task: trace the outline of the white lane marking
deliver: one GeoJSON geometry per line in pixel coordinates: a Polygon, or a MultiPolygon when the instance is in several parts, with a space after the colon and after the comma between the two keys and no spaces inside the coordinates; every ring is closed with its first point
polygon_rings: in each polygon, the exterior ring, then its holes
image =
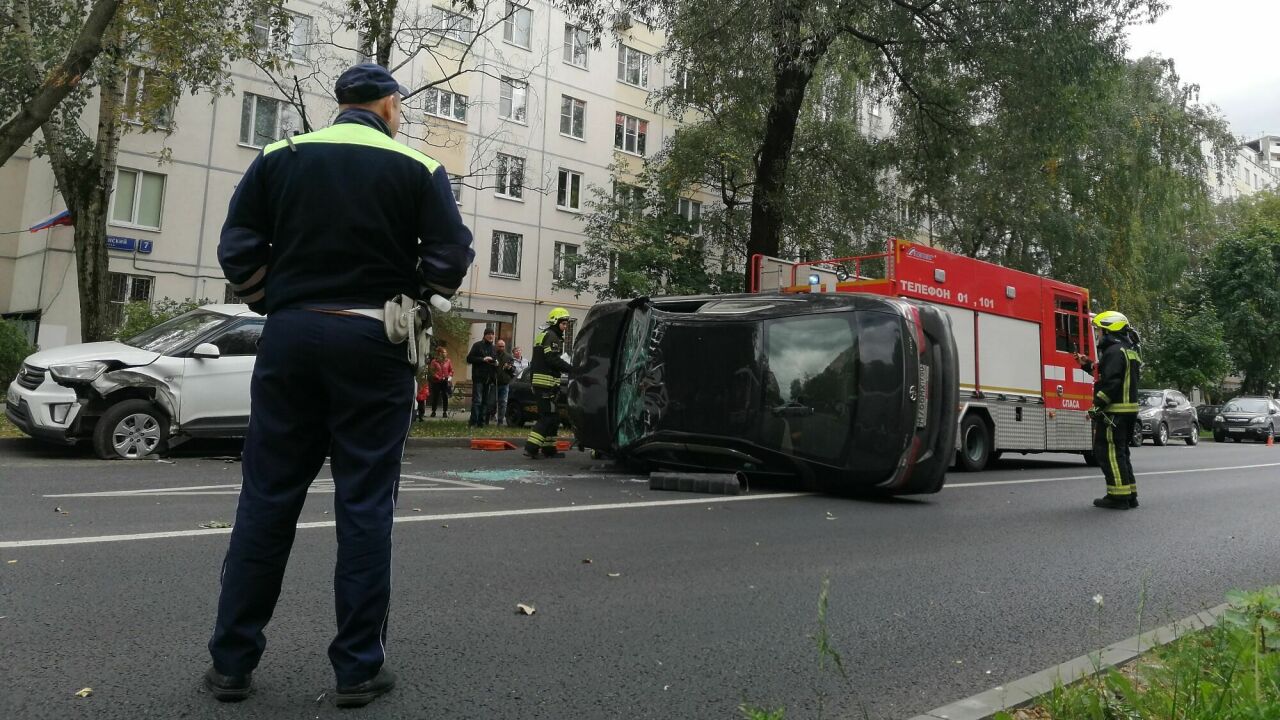
{"type": "MultiPolygon", "coordinates": [[[[967,483],[946,483],[944,488],[955,488],[1023,484],[1039,483],[1087,479],[1097,479],[1101,477],[1101,471],[1097,473],[1086,475],[1008,480],[987,481],[967,483]]],[[[1235,470],[1254,469],[1280,466],[1280,463],[1266,463],[1261,464],[1207,468],[1154,471],[1135,473],[1135,477],[1192,473],[1211,472],[1235,470]]]]}
{"type": "MultiPolygon", "coordinates": [[[[141,496],[194,496],[217,495],[239,495],[241,484],[231,484],[159,488],[42,495],[46,498],[136,497],[141,496]]],[[[466,481],[417,475],[402,475],[402,478],[410,478],[407,482],[402,481],[400,490],[413,492],[478,490],[489,491],[504,489],[500,487],[466,481]]],[[[310,487],[308,493],[331,494],[335,492],[334,480],[330,478],[317,478],[310,487]]]]}
{"type": "MultiPolygon", "coordinates": [[[[622,503],[570,506],[432,515],[401,516],[393,518],[396,523],[461,520],[583,512],[707,504],[813,496],[813,493],[777,493],[768,494],[622,503]]],[[[0,541],[0,548],[13,548],[87,544],[227,534],[231,532],[231,528],[212,528],[206,529],[100,536],[11,541],[0,541]]],[[[337,524],[333,521],[297,523],[297,529],[332,528],[337,524]]]]}

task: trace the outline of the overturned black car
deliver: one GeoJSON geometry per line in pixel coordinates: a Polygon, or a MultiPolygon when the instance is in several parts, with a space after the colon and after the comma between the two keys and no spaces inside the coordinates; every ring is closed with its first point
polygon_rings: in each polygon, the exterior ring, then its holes
{"type": "Polygon", "coordinates": [[[807,488],[833,492],[931,493],[940,490],[954,455],[958,405],[958,360],[948,318],[941,309],[913,301],[858,294],[743,295],[638,298],[598,304],[587,315],[574,344],[574,377],[568,388],[569,409],[580,445],[642,468],[734,472],[760,477],[795,477],[807,488]]]}

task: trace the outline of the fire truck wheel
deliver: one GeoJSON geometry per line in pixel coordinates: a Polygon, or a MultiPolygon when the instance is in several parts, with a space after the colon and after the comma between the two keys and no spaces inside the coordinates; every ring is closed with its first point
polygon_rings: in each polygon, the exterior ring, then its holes
{"type": "Polygon", "coordinates": [[[959,463],[962,469],[969,472],[977,472],[983,470],[987,465],[992,451],[991,434],[984,420],[976,414],[970,414],[965,417],[960,426],[961,447],[959,454],[959,463]]]}

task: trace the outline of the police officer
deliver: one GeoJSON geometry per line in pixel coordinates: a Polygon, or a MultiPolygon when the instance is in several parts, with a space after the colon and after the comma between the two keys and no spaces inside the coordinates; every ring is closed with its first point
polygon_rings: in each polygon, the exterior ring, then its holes
{"type": "Polygon", "coordinates": [[[529,458],[548,457],[564,457],[556,449],[556,435],[559,425],[557,403],[562,374],[570,371],[571,366],[562,356],[564,352],[564,338],[569,322],[569,312],[561,307],[556,307],[548,313],[546,328],[536,336],[533,350],[531,354],[532,386],[538,403],[538,418],[527,439],[524,452],[529,458]]]}
{"type": "Polygon", "coordinates": [[[391,535],[403,447],[412,416],[414,374],[406,342],[392,343],[380,317],[386,301],[401,294],[420,299],[430,293],[452,296],[474,256],[470,231],[462,223],[445,169],[436,160],[394,141],[400,122],[400,96],[406,92],[385,68],[366,63],[343,71],[335,86],[340,111],[331,127],[268,144],[249,167],[233,195],[219,245],[219,262],[238,296],[267,317],[251,382],[251,414],[243,455],[243,484],[222,575],[216,624],[208,646],[213,661],[203,683],[218,701],[239,701],[251,693],[251,678],[267,643],[263,632],[275,609],[299,514],[309,487],[329,455],[335,486],[335,514],[338,549],[334,579],[337,633],[327,651],[336,675],[336,704],[346,707],[361,706],[393,688],[396,676],[384,665],[391,578],[391,535]]]}
{"type": "MultiPolygon", "coordinates": [[[[1089,413],[1093,420],[1093,453],[1103,469],[1108,493],[1093,502],[1095,507],[1125,510],[1138,507],[1136,481],[1130,460],[1129,440],[1132,436],[1138,410],[1138,393],[1141,362],[1137,337],[1125,315],[1115,311],[1105,311],[1095,316],[1092,322],[1098,334],[1098,377],[1095,383],[1093,403],[1089,413]]],[[[1076,356],[1086,371],[1093,372],[1094,364],[1082,356],[1076,356]]]]}

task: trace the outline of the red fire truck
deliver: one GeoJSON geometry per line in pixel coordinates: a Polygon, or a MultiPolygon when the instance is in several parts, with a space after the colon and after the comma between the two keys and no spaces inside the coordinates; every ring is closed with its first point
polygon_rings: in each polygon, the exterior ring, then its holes
{"type": "Polygon", "coordinates": [[[960,405],[956,463],[965,470],[978,471],[1003,453],[1082,452],[1087,463],[1093,464],[1088,410],[1092,397],[1093,376],[1081,370],[1072,353],[1095,355],[1089,320],[1089,293],[1083,288],[899,239],[890,239],[886,253],[808,262],[790,262],[761,255],[752,257],[752,292],[861,292],[917,299],[945,308],[950,320],[960,359],[960,405]]]}

